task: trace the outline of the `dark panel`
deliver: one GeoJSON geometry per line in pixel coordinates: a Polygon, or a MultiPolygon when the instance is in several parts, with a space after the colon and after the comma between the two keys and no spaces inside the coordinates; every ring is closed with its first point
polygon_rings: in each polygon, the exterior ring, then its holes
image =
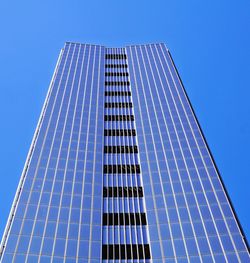
{"type": "Polygon", "coordinates": [[[105,103],[105,108],[132,108],[132,103],[130,102],[107,102],[109,103],[105,103]]]}
{"type": "Polygon", "coordinates": [[[105,115],[104,118],[105,121],[134,121],[134,115],[105,115]]]}
{"type": "Polygon", "coordinates": [[[105,59],[126,59],[126,57],[127,59],[126,54],[106,54],[105,57],[105,59]]]}
{"type": "Polygon", "coordinates": [[[135,129],[127,130],[129,129],[123,129],[125,130],[120,129],[116,129],[112,130],[110,129],[108,130],[104,130],[104,136],[136,136],[136,132],[135,129]]]}
{"type": "Polygon", "coordinates": [[[115,259],[119,260],[140,259],[149,259],[151,258],[149,245],[147,244],[119,244],[121,245],[115,244],[112,244],[108,245],[103,245],[102,248],[102,259],[105,260],[111,260],[115,259]]]}
{"type": "Polygon", "coordinates": [[[105,76],[129,76],[128,72],[107,72],[106,71],[105,76]]]}
{"type": "Polygon", "coordinates": [[[138,149],[137,146],[104,146],[104,153],[119,153],[117,154],[122,153],[138,153],[138,149]]]}
{"type": "Polygon", "coordinates": [[[128,68],[128,65],[126,64],[107,64],[106,63],[105,68],[128,68]]]}
{"type": "Polygon", "coordinates": [[[146,214],[144,213],[104,213],[103,216],[103,225],[110,225],[108,226],[115,225],[147,225],[146,216],[146,214]]]}
{"type": "Polygon", "coordinates": [[[105,91],[105,96],[131,96],[131,92],[129,91],[105,91]]]}
{"type": "Polygon", "coordinates": [[[139,174],[140,172],[140,165],[104,165],[103,170],[104,173],[117,174],[132,174],[136,173],[139,174]]]}
{"type": "Polygon", "coordinates": [[[105,81],[105,86],[129,86],[130,84],[130,82],[128,81],[105,81]]]}
{"type": "Polygon", "coordinates": [[[143,192],[142,187],[104,187],[103,190],[103,197],[143,197],[143,192]]]}

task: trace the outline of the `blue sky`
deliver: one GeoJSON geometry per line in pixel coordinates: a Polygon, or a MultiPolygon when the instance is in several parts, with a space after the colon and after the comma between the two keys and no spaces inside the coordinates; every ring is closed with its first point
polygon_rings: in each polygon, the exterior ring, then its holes
{"type": "Polygon", "coordinates": [[[246,235],[250,241],[250,209],[249,205],[250,195],[250,105],[249,101],[250,93],[249,83],[250,67],[250,1],[234,1],[216,0],[204,1],[132,0],[123,1],[105,0],[76,0],[10,1],[2,0],[0,4],[0,86],[1,90],[0,103],[1,126],[0,133],[0,174],[1,178],[0,191],[0,237],[3,231],[30,144],[59,52],[65,41],[73,41],[117,47],[132,44],[165,42],[170,50],[217,164],[246,235]]]}

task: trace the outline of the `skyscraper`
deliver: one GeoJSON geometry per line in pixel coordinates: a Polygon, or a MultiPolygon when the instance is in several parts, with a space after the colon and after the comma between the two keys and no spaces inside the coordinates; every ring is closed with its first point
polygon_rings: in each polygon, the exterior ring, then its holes
{"type": "Polygon", "coordinates": [[[17,262],[159,262],[250,262],[247,244],[223,184],[168,50],[164,44],[156,44],[132,46],[124,48],[106,48],[102,46],[73,43],[66,43],[60,54],[20,181],[2,240],[0,258],[1,263],[17,262]]]}

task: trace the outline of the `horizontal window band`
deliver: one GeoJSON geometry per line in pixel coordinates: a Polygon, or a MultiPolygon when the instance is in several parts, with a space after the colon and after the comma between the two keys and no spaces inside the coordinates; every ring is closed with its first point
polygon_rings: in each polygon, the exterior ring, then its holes
{"type": "Polygon", "coordinates": [[[138,153],[138,147],[136,146],[104,146],[104,153],[119,153],[117,154],[122,153],[138,153]]]}
{"type": "Polygon", "coordinates": [[[130,84],[130,82],[128,81],[105,81],[105,86],[129,86],[130,84]]]}
{"type": "Polygon", "coordinates": [[[103,173],[105,174],[109,173],[110,174],[135,174],[135,173],[139,174],[140,172],[140,165],[104,165],[103,169],[103,173]]]}
{"type": "Polygon", "coordinates": [[[142,187],[103,187],[103,197],[143,197],[143,192],[142,187]]]}
{"type": "Polygon", "coordinates": [[[127,130],[129,129],[112,129],[114,130],[108,129],[110,130],[105,129],[104,132],[104,136],[136,136],[136,132],[135,129],[127,130]]]}
{"type": "Polygon", "coordinates": [[[109,260],[119,259],[123,260],[130,259],[150,259],[151,257],[149,244],[110,244],[108,245],[102,245],[102,259],[105,260],[109,260]]]}
{"type": "Polygon", "coordinates": [[[105,76],[129,76],[128,72],[107,72],[106,71],[105,76]]]}
{"type": "Polygon", "coordinates": [[[105,59],[126,59],[127,58],[126,54],[106,54],[105,57],[105,59]]]}
{"type": "Polygon", "coordinates": [[[105,108],[131,108],[133,107],[131,102],[112,102],[108,103],[105,103],[105,108]]]}
{"type": "Polygon", "coordinates": [[[105,68],[128,68],[128,65],[126,64],[105,64],[105,68]]]}
{"type": "Polygon", "coordinates": [[[109,225],[107,226],[116,225],[147,225],[146,216],[146,214],[144,213],[104,213],[103,216],[103,225],[109,225]]]}
{"type": "Polygon", "coordinates": [[[105,91],[105,96],[131,96],[131,92],[129,91],[105,91]]]}
{"type": "Polygon", "coordinates": [[[134,121],[134,115],[105,115],[104,117],[104,121],[134,121]]]}
{"type": "Polygon", "coordinates": [[[108,245],[102,245],[102,259],[105,260],[115,260],[115,259],[119,260],[142,259],[150,259],[151,257],[149,244],[110,244],[108,245]]]}

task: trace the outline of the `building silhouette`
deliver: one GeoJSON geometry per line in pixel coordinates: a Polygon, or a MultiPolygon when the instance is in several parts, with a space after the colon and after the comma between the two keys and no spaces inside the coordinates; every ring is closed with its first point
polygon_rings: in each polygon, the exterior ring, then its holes
{"type": "Polygon", "coordinates": [[[61,51],[24,168],[1,243],[0,262],[57,262],[157,262],[250,262],[247,243],[222,181],[169,52],[164,44],[156,44],[129,46],[124,48],[106,48],[102,46],[67,42],[61,51]]]}

